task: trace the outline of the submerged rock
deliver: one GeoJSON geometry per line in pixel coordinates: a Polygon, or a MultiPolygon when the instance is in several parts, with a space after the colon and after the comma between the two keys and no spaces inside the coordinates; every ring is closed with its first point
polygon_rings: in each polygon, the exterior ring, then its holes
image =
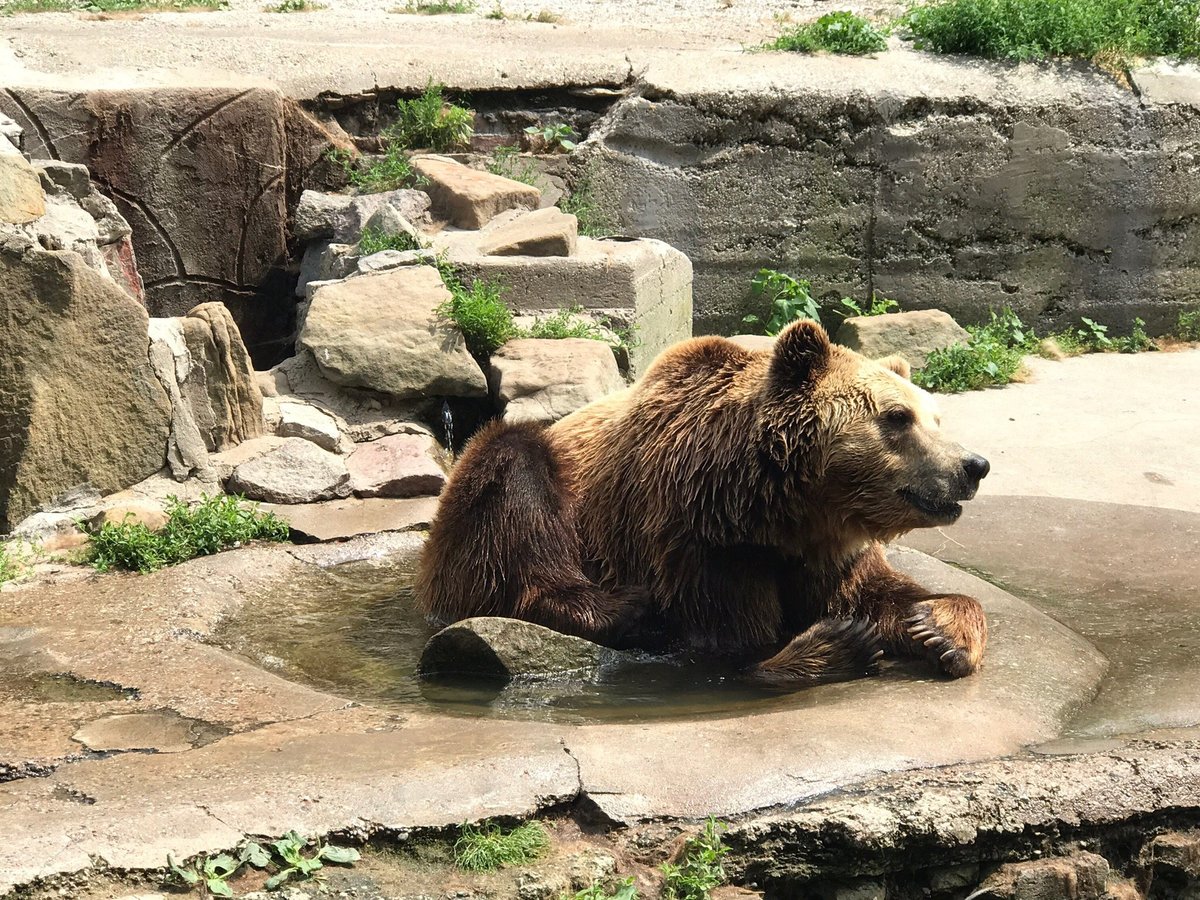
{"type": "Polygon", "coordinates": [[[511,678],[523,675],[548,675],[592,671],[618,657],[616,651],[577,637],[566,635],[539,625],[519,620],[499,617],[474,617],[450,625],[431,637],[422,654],[418,670],[422,676],[461,674],[500,678],[511,678]]]}

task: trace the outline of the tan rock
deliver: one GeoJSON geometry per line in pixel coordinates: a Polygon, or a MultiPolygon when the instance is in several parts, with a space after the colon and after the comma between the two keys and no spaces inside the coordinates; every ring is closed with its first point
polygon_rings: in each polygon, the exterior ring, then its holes
{"type": "Polygon", "coordinates": [[[4,531],[73,486],[89,483],[103,495],[118,491],[151,475],[164,465],[170,418],[168,399],[147,358],[148,322],[146,311],[113,282],[94,271],[75,253],[43,251],[12,241],[0,243],[0,277],[5,315],[0,317],[0,531],[4,531]]]}
{"type": "Polygon", "coordinates": [[[521,339],[508,342],[492,355],[490,383],[497,405],[502,408],[505,422],[553,422],[597,399],[625,387],[610,346],[601,340],[573,339],[521,339]]]}
{"type": "Polygon", "coordinates": [[[297,437],[309,440],[326,450],[333,452],[340,452],[343,438],[337,420],[332,416],[307,403],[293,399],[276,399],[279,417],[274,433],[281,437],[297,437]]]}
{"type": "Polygon", "coordinates": [[[0,222],[19,224],[31,222],[45,214],[45,198],[38,174],[20,153],[0,153],[0,222]]]}
{"type": "Polygon", "coordinates": [[[350,476],[341,457],[322,449],[312,442],[299,438],[285,438],[279,446],[235,468],[228,479],[227,488],[228,492],[242,494],[252,500],[286,504],[309,503],[347,496],[350,492],[350,476]]]}
{"type": "Polygon", "coordinates": [[[940,310],[922,310],[873,316],[846,318],[836,335],[837,342],[875,360],[894,354],[902,356],[915,368],[923,367],[930,352],[968,341],[969,335],[951,316],[940,310]]]}
{"type": "Polygon", "coordinates": [[[439,494],[446,481],[445,471],[436,458],[440,448],[429,435],[413,434],[396,434],[358,445],[347,459],[347,467],[351,475],[351,485],[355,494],[361,497],[398,497],[433,496],[439,494]]]}
{"type": "Polygon", "coordinates": [[[211,302],[194,307],[183,319],[182,328],[192,366],[182,385],[185,398],[189,401],[194,416],[209,449],[219,451],[263,434],[262,395],[246,348],[236,324],[223,303],[211,302]]]}
{"type": "Polygon", "coordinates": [[[537,188],[500,176],[470,168],[446,157],[432,155],[414,158],[412,164],[415,171],[427,180],[424,190],[430,197],[434,214],[461,228],[479,229],[501,212],[516,208],[535,209],[539,204],[541,195],[537,188]]]}
{"type": "Polygon", "coordinates": [[[168,517],[161,505],[149,502],[127,502],[111,506],[100,511],[89,520],[89,524],[95,529],[107,524],[121,524],[127,521],[143,525],[152,530],[159,530],[167,524],[168,517]]]}
{"type": "Polygon", "coordinates": [[[341,540],[359,535],[384,532],[409,531],[428,528],[437,509],[437,497],[422,497],[409,499],[376,498],[364,499],[352,498],[290,506],[284,505],[262,504],[261,511],[272,512],[287,522],[295,536],[320,541],[341,540]]]}
{"type": "Polygon", "coordinates": [[[502,222],[495,222],[483,232],[478,247],[484,255],[509,256],[570,256],[575,252],[578,238],[578,224],[575,216],[564,213],[555,206],[519,215],[502,222]]]}
{"type": "Polygon", "coordinates": [[[459,328],[438,314],[438,309],[450,296],[435,268],[423,266],[401,268],[321,286],[314,293],[298,343],[310,350],[323,376],[338,384],[374,390],[403,400],[436,396],[485,396],[487,379],[467,349],[459,328]]]}

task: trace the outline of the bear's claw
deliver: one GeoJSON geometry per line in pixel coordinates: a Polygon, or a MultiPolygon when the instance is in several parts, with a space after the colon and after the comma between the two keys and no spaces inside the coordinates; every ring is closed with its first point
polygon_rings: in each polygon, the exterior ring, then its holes
{"type": "Polygon", "coordinates": [[[916,602],[910,609],[910,614],[904,621],[910,639],[924,650],[918,654],[926,656],[935,667],[951,677],[963,677],[972,673],[979,667],[987,637],[986,623],[982,609],[974,598],[958,595],[953,595],[916,602]]]}

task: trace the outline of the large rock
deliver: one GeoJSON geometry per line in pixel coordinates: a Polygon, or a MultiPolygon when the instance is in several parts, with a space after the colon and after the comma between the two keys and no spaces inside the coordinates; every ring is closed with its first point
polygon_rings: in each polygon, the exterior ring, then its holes
{"type": "Polygon", "coordinates": [[[629,354],[632,371],[639,374],[664,348],[692,335],[692,267],[688,257],[657,239],[632,241],[579,239],[575,253],[568,257],[531,257],[489,256],[479,253],[476,233],[445,233],[434,240],[466,278],[496,279],[505,285],[505,299],[517,312],[536,312],[578,305],[630,324],[635,340],[629,354]]]}
{"type": "Polygon", "coordinates": [[[837,333],[836,341],[874,360],[897,353],[905,358],[914,368],[923,368],[930,352],[967,342],[969,334],[946,313],[939,310],[921,310],[872,316],[852,317],[845,319],[837,333]]]}
{"type": "Polygon", "coordinates": [[[391,191],[360,195],[334,194],[306,189],[302,194],[295,213],[293,229],[298,240],[309,242],[320,239],[327,239],[342,243],[356,243],[362,230],[372,218],[386,207],[412,226],[429,222],[430,197],[421,191],[405,189],[391,191]]]}
{"type": "Polygon", "coordinates": [[[69,488],[88,482],[103,493],[112,493],[144,479],[164,465],[171,406],[147,359],[148,329],[146,311],[112,282],[89,268],[77,254],[63,252],[46,252],[12,239],[0,244],[0,274],[5,315],[0,317],[0,533],[69,488]]]}
{"type": "Polygon", "coordinates": [[[595,400],[625,387],[610,346],[601,340],[576,339],[520,339],[508,342],[492,355],[489,382],[493,396],[506,422],[554,422],[595,400]]]}
{"type": "Polygon", "coordinates": [[[262,504],[262,511],[271,512],[287,522],[294,538],[316,541],[338,541],[361,535],[388,532],[402,532],[428,529],[437,509],[437,499],[432,496],[408,499],[371,498],[367,499],[351,498],[299,505],[262,504]]]}
{"type": "Polygon", "coordinates": [[[578,223],[575,216],[564,213],[556,207],[551,206],[531,212],[517,215],[502,222],[498,220],[480,234],[479,251],[486,255],[509,256],[570,256],[575,252],[578,236],[578,223]]]}
{"type": "Polygon", "coordinates": [[[487,388],[482,369],[467,350],[461,331],[439,314],[438,309],[450,296],[435,268],[415,265],[321,286],[314,293],[300,337],[300,345],[311,352],[322,373],[334,383],[374,390],[401,399],[437,396],[469,397],[486,395],[487,388]]]}
{"type": "Polygon", "coordinates": [[[418,434],[396,434],[358,445],[347,459],[347,467],[350,472],[353,492],[360,497],[388,497],[401,498],[438,495],[446,482],[445,471],[437,460],[440,449],[431,436],[418,434]]]}
{"type": "Polygon", "coordinates": [[[133,243],[145,283],[146,303],[153,316],[179,316],[202,302],[227,301],[251,347],[290,335],[291,325],[277,290],[263,290],[287,260],[288,202],[295,203],[305,172],[320,166],[337,140],[295,103],[273,90],[261,88],[156,88],[70,91],[31,88],[0,92],[0,109],[25,127],[26,150],[34,157],[86,164],[133,228],[133,243]]]}
{"type": "Polygon", "coordinates": [[[971,896],[984,900],[1064,900],[1105,900],[1109,896],[1106,891],[1110,867],[1106,859],[1094,853],[1080,851],[1067,857],[1025,861],[1005,864],[985,880],[971,896]]]}
{"type": "Polygon", "coordinates": [[[334,416],[304,402],[293,399],[277,400],[278,418],[274,433],[282,437],[297,437],[312,441],[323,449],[333,452],[339,452],[342,446],[343,436],[337,420],[334,416]]]}
{"type": "Polygon", "coordinates": [[[434,214],[460,228],[479,229],[500,213],[513,209],[537,209],[542,195],[537,188],[500,176],[467,167],[449,158],[432,155],[414,158],[412,162],[414,170],[426,179],[425,190],[430,196],[434,214]]]}
{"type": "Polygon", "coordinates": [[[28,223],[42,216],[45,211],[45,200],[37,173],[5,138],[0,138],[0,222],[19,224],[28,223]]]}
{"type": "Polygon", "coordinates": [[[150,320],[150,359],[172,402],[172,429],[167,459],[174,475],[181,480],[194,472],[205,472],[208,467],[207,452],[220,452],[263,434],[263,399],[245,346],[229,311],[220,303],[202,304],[180,318],[150,320]]]}
{"type": "Polygon", "coordinates": [[[419,671],[422,676],[453,675],[472,675],[507,679],[523,675],[544,675],[574,673],[589,673],[620,656],[617,652],[580,638],[563,634],[542,626],[520,620],[497,617],[474,617],[452,624],[430,638],[421,656],[419,671]]]}
{"type": "Polygon", "coordinates": [[[350,476],[341,457],[322,449],[312,442],[299,438],[287,438],[276,448],[236,467],[227,481],[227,491],[243,494],[249,499],[282,504],[299,504],[344,497],[350,494],[350,476]]]}

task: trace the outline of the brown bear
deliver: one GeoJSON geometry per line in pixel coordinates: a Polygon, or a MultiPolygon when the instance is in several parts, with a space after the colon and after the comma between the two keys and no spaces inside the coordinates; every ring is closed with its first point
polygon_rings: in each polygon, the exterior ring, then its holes
{"type": "Polygon", "coordinates": [[[739,657],[762,681],[785,685],[868,673],[883,654],[924,657],[948,676],[966,676],[979,667],[987,638],[984,613],[974,597],[931,593],[887,564],[883,544],[912,529],[953,523],[990,469],[987,461],[943,437],[933,399],[908,381],[908,365],[898,357],[876,362],[830,342],[820,325],[802,320],[785,329],[771,349],[752,351],[719,336],[689,339],[664,351],[633,387],[587,406],[549,427],[492,423],[470,441],[447,486],[418,570],[417,595],[427,612],[446,623],[473,616],[512,616],[613,646],[680,647],[739,657]]]}

